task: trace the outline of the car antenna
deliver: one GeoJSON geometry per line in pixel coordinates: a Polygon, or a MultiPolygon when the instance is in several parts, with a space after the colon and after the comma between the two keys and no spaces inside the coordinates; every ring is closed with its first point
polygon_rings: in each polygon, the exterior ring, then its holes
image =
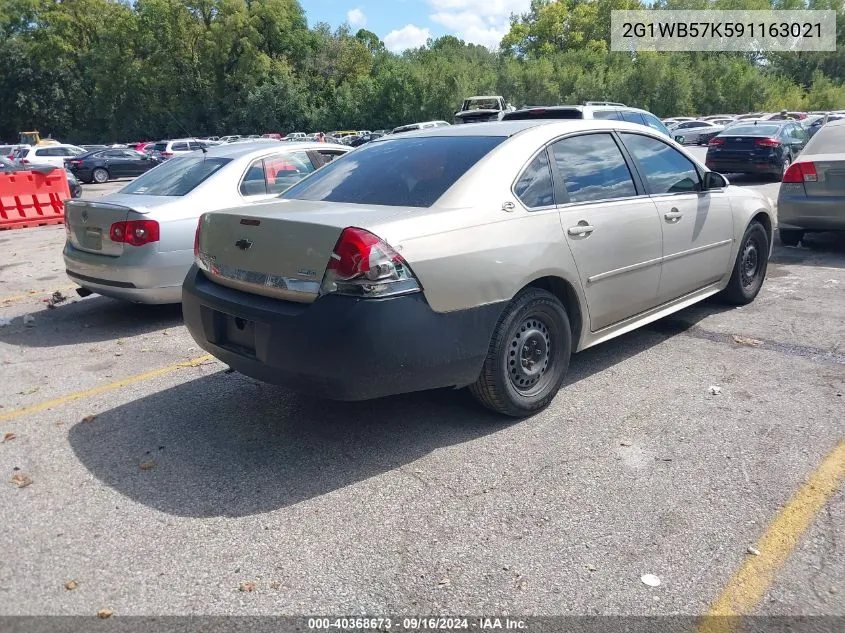
{"type": "Polygon", "coordinates": [[[187,130],[180,122],[167,108],[164,108],[165,111],[170,117],[189,139],[197,142],[200,148],[204,155],[207,153],[206,147],[194,136],[190,134],[187,130]]]}

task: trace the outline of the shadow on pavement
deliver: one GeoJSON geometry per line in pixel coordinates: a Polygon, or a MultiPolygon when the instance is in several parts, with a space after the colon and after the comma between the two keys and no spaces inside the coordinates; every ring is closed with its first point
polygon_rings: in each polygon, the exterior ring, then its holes
{"type": "Polygon", "coordinates": [[[824,232],[806,234],[798,247],[786,247],[776,242],[774,250],[770,259],[770,263],[792,265],[821,266],[839,268],[845,268],[845,234],[839,233],[824,232]]]}
{"type": "Polygon", "coordinates": [[[25,327],[20,318],[15,319],[12,324],[0,329],[0,342],[29,347],[52,347],[105,341],[147,333],[182,325],[181,304],[157,305],[131,304],[96,295],[79,301],[58,304],[54,309],[48,309],[45,303],[41,309],[30,312],[35,318],[34,327],[25,327]]]}
{"type": "MultiPolygon", "coordinates": [[[[250,515],[277,510],[407,465],[441,447],[463,443],[498,432],[519,421],[495,415],[476,404],[467,390],[446,389],[353,403],[322,401],[291,393],[279,387],[262,384],[241,375],[221,372],[158,392],[99,414],[92,423],[80,422],[69,430],[69,442],[78,458],[98,479],[135,501],[173,515],[197,517],[250,515]],[[155,466],[143,472],[139,463],[154,459],[155,466]]],[[[567,384],[572,385],[670,338],[678,332],[642,329],[573,356],[567,384]]],[[[713,307],[683,316],[690,326],[714,311],[713,307]]],[[[566,385],[558,397],[566,398],[566,385]]]]}

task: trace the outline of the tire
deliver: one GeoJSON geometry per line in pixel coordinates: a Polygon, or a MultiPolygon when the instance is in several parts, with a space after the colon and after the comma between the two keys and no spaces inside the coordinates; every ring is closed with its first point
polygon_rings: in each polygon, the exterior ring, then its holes
{"type": "Polygon", "coordinates": [[[774,174],[773,179],[777,182],[782,182],[785,174],[788,168],[792,161],[791,157],[786,156],[783,161],[781,165],[781,169],[779,174],[774,174]]]}
{"type": "Polygon", "coordinates": [[[108,182],[109,178],[109,174],[107,170],[103,168],[95,168],[92,172],[92,179],[94,183],[100,184],[104,184],[108,182]]]}
{"type": "Polygon", "coordinates": [[[755,221],[748,226],[741,241],[739,250],[728,285],[721,293],[721,297],[728,302],[737,305],[745,305],[752,302],[760,291],[766,274],[769,251],[769,238],[761,223],[755,221]]]}
{"type": "Polygon", "coordinates": [[[487,356],[478,380],[469,387],[471,393],[484,406],[498,413],[514,417],[526,417],[545,408],[559,391],[567,372],[572,346],[572,333],[567,313],[561,302],[549,292],[536,288],[527,288],[520,292],[505,309],[494,331],[487,356]]]}
{"type": "Polygon", "coordinates": [[[804,231],[795,229],[779,229],[778,234],[779,240],[782,245],[789,246],[798,246],[804,235],[804,231]]]}

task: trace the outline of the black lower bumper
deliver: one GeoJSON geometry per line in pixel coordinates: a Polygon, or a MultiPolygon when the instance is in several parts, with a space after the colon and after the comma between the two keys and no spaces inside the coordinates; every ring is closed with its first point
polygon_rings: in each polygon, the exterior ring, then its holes
{"type": "Polygon", "coordinates": [[[749,162],[734,160],[706,160],[706,166],[713,171],[724,174],[735,173],[761,174],[774,175],[780,175],[783,168],[782,162],[766,162],[768,161],[749,162]]]}
{"type": "Polygon", "coordinates": [[[211,282],[194,266],[187,275],[183,287],[183,315],[189,331],[200,346],[239,372],[263,381],[286,386],[294,390],[336,400],[361,400],[434,388],[468,385],[476,380],[488,350],[494,327],[503,309],[504,304],[493,304],[469,310],[441,313],[432,311],[421,293],[382,299],[365,299],[327,294],[310,304],[288,302],[237,291],[211,282]]]}

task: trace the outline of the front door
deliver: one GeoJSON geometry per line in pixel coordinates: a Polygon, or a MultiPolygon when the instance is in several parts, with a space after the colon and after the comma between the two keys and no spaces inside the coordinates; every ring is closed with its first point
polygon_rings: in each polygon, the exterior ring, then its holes
{"type": "Polygon", "coordinates": [[[629,166],[611,133],[591,133],[567,137],[554,143],[551,147],[556,176],[561,182],[558,210],[565,238],[573,255],[588,305],[591,331],[597,331],[656,306],[662,251],[661,223],[652,200],[637,189],[629,166]]]}
{"type": "Polygon", "coordinates": [[[730,200],[723,189],[704,191],[699,171],[693,163],[678,150],[659,139],[641,134],[624,132],[619,135],[633,158],[658,211],[663,233],[663,262],[658,296],[661,303],[667,302],[722,279],[729,272],[733,238],[733,220],[730,200]]]}

